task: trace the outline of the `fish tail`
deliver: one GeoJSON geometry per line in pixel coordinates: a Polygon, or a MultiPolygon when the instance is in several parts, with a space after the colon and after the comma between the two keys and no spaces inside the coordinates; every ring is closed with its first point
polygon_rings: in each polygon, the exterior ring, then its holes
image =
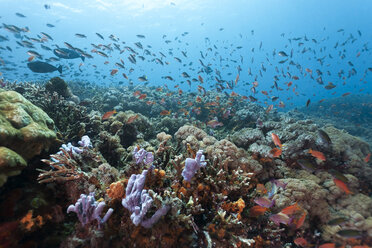
{"type": "Polygon", "coordinates": [[[62,75],[62,65],[60,65],[57,69],[62,75]]]}
{"type": "Polygon", "coordinates": [[[84,62],[85,61],[85,57],[83,56],[81,56],[82,61],[84,62]]]}

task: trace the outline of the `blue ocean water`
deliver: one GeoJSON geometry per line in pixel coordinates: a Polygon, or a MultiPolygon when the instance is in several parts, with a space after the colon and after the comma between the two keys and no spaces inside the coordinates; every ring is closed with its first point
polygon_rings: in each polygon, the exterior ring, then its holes
{"type": "Polygon", "coordinates": [[[370,27],[372,2],[360,0],[354,1],[339,0],[319,1],[288,0],[284,1],[222,1],[170,1],[152,0],[106,1],[102,0],[88,1],[25,1],[0,0],[1,36],[6,38],[0,39],[0,71],[4,80],[37,81],[60,75],[57,71],[44,74],[32,72],[27,66],[30,49],[42,55],[42,60],[56,66],[63,65],[62,77],[66,80],[87,81],[102,85],[125,85],[131,82],[135,85],[144,84],[137,77],[146,76],[148,85],[161,86],[166,84],[172,90],[177,84],[183,91],[196,91],[200,83],[198,76],[203,78],[203,87],[210,90],[218,89],[230,94],[234,92],[244,96],[254,96],[262,104],[278,106],[281,102],[288,108],[304,106],[309,99],[314,103],[320,100],[339,97],[346,93],[371,95],[371,76],[372,72],[370,43],[372,36],[370,27]],[[42,49],[41,44],[51,48],[67,48],[64,41],[81,50],[94,58],[67,60],[49,61],[49,57],[56,57],[53,52],[42,49]],[[15,34],[6,29],[6,25],[14,25],[24,30],[15,34]],[[96,53],[92,44],[101,47],[97,50],[108,54],[107,58],[96,53]],[[20,47],[24,40],[32,43],[34,48],[20,47]],[[331,81],[336,87],[329,90],[324,88],[331,81]],[[131,63],[128,58],[132,54],[136,59],[136,63],[131,63]],[[77,38],[76,33],[84,34],[87,38],[77,38]],[[144,48],[136,47],[135,42],[140,42],[144,48]],[[116,74],[110,75],[113,69],[119,70],[116,74]],[[175,81],[167,80],[165,76],[171,76],[175,81]],[[185,71],[191,78],[182,77],[185,71]],[[280,97],[274,103],[271,97],[280,97]],[[118,67],[115,63],[123,64],[124,68],[118,67]],[[53,40],[40,33],[47,33],[53,40]],[[282,50],[287,56],[278,55],[282,50]],[[95,34],[102,34],[104,40],[95,34]],[[129,78],[124,78],[122,72],[129,78]],[[141,38],[136,35],[146,36],[141,38]]]}

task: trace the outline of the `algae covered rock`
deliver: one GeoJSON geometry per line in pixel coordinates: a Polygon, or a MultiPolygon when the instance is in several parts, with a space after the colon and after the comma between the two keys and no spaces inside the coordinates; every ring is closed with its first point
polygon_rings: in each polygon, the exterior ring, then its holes
{"type": "Polygon", "coordinates": [[[52,143],[52,142],[56,140],[56,135],[54,131],[54,124],[53,120],[49,118],[47,114],[27,100],[21,95],[14,91],[4,91],[0,93],[0,144],[2,151],[0,154],[0,178],[1,176],[0,187],[6,180],[7,176],[15,175],[9,172],[20,171],[14,174],[20,173],[21,168],[25,166],[26,161],[39,154],[43,150],[47,150],[52,143]]]}
{"type": "Polygon", "coordinates": [[[20,155],[13,151],[5,147],[0,147],[0,186],[2,186],[6,181],[8,176],[14,176],[20,174],[22,169],[27,166],[27,163],[20,155]]]}

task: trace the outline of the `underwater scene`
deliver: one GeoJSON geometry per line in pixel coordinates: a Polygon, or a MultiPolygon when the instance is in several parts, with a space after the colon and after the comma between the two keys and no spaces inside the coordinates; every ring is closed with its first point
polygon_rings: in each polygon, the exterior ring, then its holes
{"type": "Polygon", "coordinates": [[[371,158],[372,136],[372,1],[364,0],[232,0],[0,0],[0,248],[54,248],[121,247],[266,248],[372,248],[372,163],[371,158]]]}

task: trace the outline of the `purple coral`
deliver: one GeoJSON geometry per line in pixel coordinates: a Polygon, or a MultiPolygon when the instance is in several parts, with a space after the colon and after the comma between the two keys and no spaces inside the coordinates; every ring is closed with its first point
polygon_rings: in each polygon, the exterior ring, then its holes
{"type": "Polygon", "coordinates": [[[142,148],[140,150],[138,146],[136,146],[133,151],[132,153],[136,161],[136,164],[143,163],[146,165],[152,164],[153,160],[154,162],[154,157],[152,153],[150,152],[148,152],[142,148]]]}
{"type": "Polygon", "coordinates": [[[165,205],[158,209],[152,217],[148,219],[145,219],[145,215],[152,206],[153,200],[146,190],[143,189],[148,171],[149,170],[143,170],[142,174],[138,175],[133,174],[130,178],[126,190],[126,197],[122,201],[122,205],[126,208],[132,213],[130,217],[134,225],[138,226],[140,224],[146,228],[151,228],[162,216],[166,215],[171,206],[165,205]]]}
{"type": "Polygon", "coordinates": [[[203,154],[203,150],[199,150],[196,154],[196,155],[195,159],[189,158],[186,159],[185,163],[185,167],[182,172],[182,175],[185,181],[190,182],[192,178],[195,174],[197,170],[198,170],[202,167],[205,167],[207,163],[205,162],[205,158],[203,154]]]}
{"type": "Polygon", "coordinates": [[[94,220],[97,220],[98,224],[98,228],[101,228],[101,225],[106,222],[113,212],[114,210],[111,208],[108,210],[103,218],[99,217],[102,211],[105,206],[105,202],[97,202],[94,197],[94,192],[91,192],[88,196],[84,194],[81,194],[80,197],[75,204],[76,205],[70,205],[67,210],[67,213],[71,212],[75,212],[77,214],[78,218],[82,224],[84,226],[94,220]]]}

